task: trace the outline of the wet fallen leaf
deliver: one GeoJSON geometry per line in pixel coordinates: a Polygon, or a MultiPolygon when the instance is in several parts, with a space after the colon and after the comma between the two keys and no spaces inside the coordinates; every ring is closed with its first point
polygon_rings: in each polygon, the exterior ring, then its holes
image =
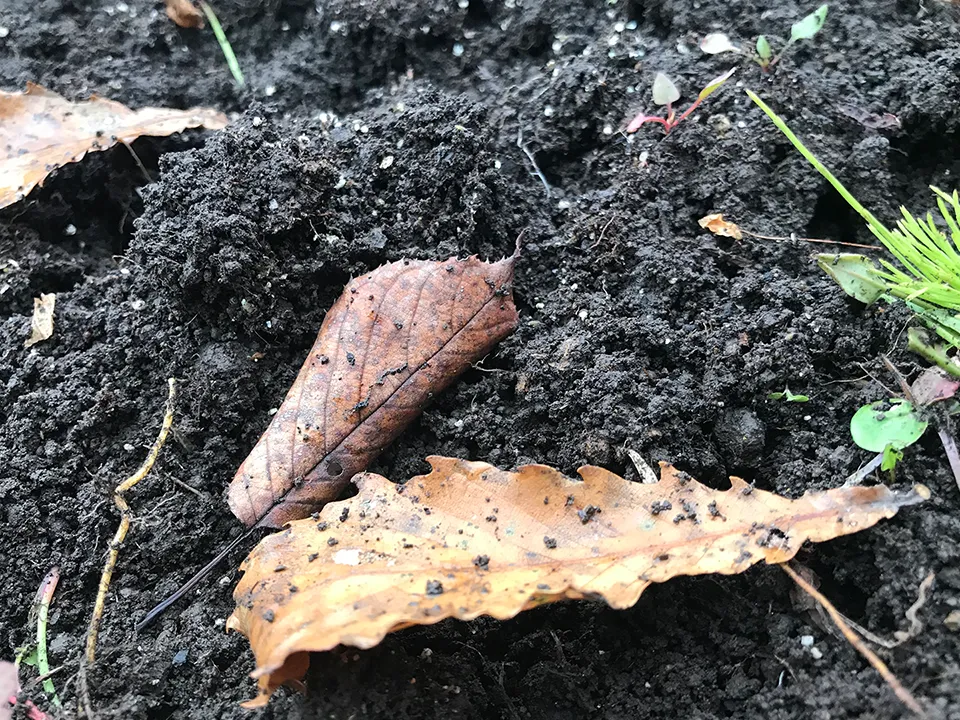
{"type": "Polygon", "coordinates": [[[363,470],[419,414],[428,401],[514,329],[518,318],[511,291],[515,256],[493,264],[473,258],[440,262],[402,261],[389,264],[350,282],[326,317],[312,349],[272,422],[237,472],[227,493],[231,510],[244,524],[277,527],[290,520],[302,518],[337,496],[353,475],[363,470]]]}
{"type": "Polygon", "coordinates": [[[722,214],[711,214],[702,218],[698,221],[699,225],[712,233],[720,236],[731,237],[737,240],[743,239],[741,231],[737,225],[731,222],[724,220],[722,214]]]}
{"type": "Polygon", "coordinates": [[[147,107],[135,111],[117,102],[95,96],[86,101],[74,103],[36,84],[28,83],[26,92],[0,92],[0,145],[6,156],[0,160],[0,208],[13,204],[23,198],[52,172],[63,165],[81,160],[87,152],[106,150],[119,142],[128,143],[141,136],[166,136],[188,129],[202,126],[211,129],[224,128],[228,121],[225,115],[210,108],[194,108],[187,110],[147,107]]]}
{"type": "Polygon", "coordinates": [[[184,28],[204,28],[204,20],[202,12],[193,4],[192,0],[166,0],[166,14],[177,25],[184,28]]]}
{"type": "Polygon", "coordinates": [[[248,636],[256,659],[260,695],[249,706],[263,705],[276,687],[305,673],[309,652],[330,650],[339,644],[370,648],[388,633],[415,624],[431,624],[452,616],[466,621],[484,614],[505,620],[528,608],[563,599],[602,598],[615,609],[633,606],[648,585],[682,575],[742,572],[757,562],[782,563],[792,558],[805,541],[822,541],[864,529],[929,495],[925,487],[900,495],[883,486],[850,486],[814,493],[792,500],[756,489],[735,477],[728,491],[714,491],[664,463],[657,484],[631,483],[599,467],[581,467],[582,483],[541,464],[525,466],[512,473],[484,463],[431,456],[432,472],[397,486],[379,475],[364,473],[354,478],[359,495],[326,506],[316,519],[303,519],[262,540],[243,563],[244,575],[234,593],[237,607],[226,626],[248,636]]]}
{"type": "Polygon", "coordinates": [[[31,336],[24,342],[24,346],[28,348],[51,337],[53,333],[53,320],[56,298],[56,294],[50,293],[48,294],[41,294],[39,298],[34,298],[34,308],[31,323],[31,336]]]}

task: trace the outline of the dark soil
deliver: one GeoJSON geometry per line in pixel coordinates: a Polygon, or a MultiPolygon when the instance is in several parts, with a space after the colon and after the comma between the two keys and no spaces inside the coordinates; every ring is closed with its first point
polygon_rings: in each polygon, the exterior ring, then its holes
{"type": "MultiPolygon", "coordinates": [[[[95,92],[132,105],[214,105],[235,115],[230,129],[135,142],[152,184],[122,146],[63,169],[26,200],[0,213],[0,500],[3,505],[0,626],[4,658],[30,638],[27,616],[35,590],[51,565],[63,573],[52,610],[50,652],[66,718],[77,714],[77,666],[104,556],[117,522],[110,489],[138,466],[158,430],[169,375],[182,379],[173,435],[151,476],[129,496],[135,518],[108,600],[97,665],[88,673],[89,701],[99,718],[245,718],[237,703],[253,694],[247,640],[222,632],[243,550],[188,599],[139,636],[135,622],[241,529],[223,501],[223,489],[283,398],[328,308],[348,278],[398,258],[502,257],[524,232],[516,286],[521,326],[491,357],[452,386],[383,456],[374,469],[396,480],[424,471],[426,454],[463,456],[507,467],[542,461],[570,473],[587,462],[637,478],[623,449],[675,464],[717,488],[731,472],[786,495],[837,485],[869,457],[850,442],[848,420],[860,404],[887,397],[881,353],[910,373],[917,359],[904,351],[907,313],[892,307],[865,308],[844,296],[811,260],[818,247],[801,241],[729,240],[701,232],[696,219],[719,211],[757,233],[872,242],[862,223],[732,84],[666,138],[652,126],[627,139],[618,130],[647,103],[655,70],[673,75],[687,98],[737,59],[701,56],[696,39],[718,28],[747,43],[759,33],[782,34],[811,6],[746,0],[565,0],[213,1],[247,77],[248,90],[236,90],[211,32],[177,29],[157,2],[7,1],[0,6],[0,83],[12,91],[31,79],[76,100],[95,92]],[[54,339],[24,350],[34,295],[58,292],[54,339]],[[786,386],[813,399],[804,405],[766,399],[786,386]],[[547,191],[520,145],[536,157],[547,191]]],[[[584,601],[541,608],[507,622],[446,623],[396,633],[372,651],[345,649],[313,657],[307,697],[281,690],[261,716],[272,718],[899,718],[906,713],[873,669],[795,596],[788,577],[762,565],[740,576],[685,578],[652,588],[627,612],[584,601]]],[[[869,208],[891,221],[900,202],[920,213],[932,205],[927,185],[954,188],[960,169],[960,27],[955,9],[933,0],[851,0],[831,6],[827,25],[813,43],[802,43],[768,76],[746,62],[736,77],[771,102],[869,208]],[[876,132],[847,117],[840,105],[899,116],[903,128],[876,132]]],[[[929,485],[934,499],[866,532],[804,550],[800,556],[844,614],[882,637],[903,628],[920,580],[932,569],[937,578],[917,637],[881,656],[934,715],[960,719],[960,637],[942,622],[960,603],[960,494],[933,432],[904,461],[897,481],[929,485]]],[[[42,689],[26,694],[48,709],[42,689]]]]}

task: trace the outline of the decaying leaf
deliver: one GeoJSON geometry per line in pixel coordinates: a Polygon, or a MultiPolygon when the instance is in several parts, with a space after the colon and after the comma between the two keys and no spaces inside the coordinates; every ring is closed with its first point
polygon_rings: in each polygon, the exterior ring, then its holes
{"type": "Polygon", "coordinates": [[[31,323],[31,333],[29,338],[24,342],[24,346],[28,348],[42,341],[49,339],[53,335],[56,294],[52,293],[46,294],[42,293],[39,298],[34,298],[34,308],[31,323]]]}
{"type": "Polygon", "coordinates": [[[364,469],[421,411],[425,404],[516,327],[517,315],[511,292],[515,256],[496,263],[486,263],[474,258],[438,262],[402,261],[389,264],[350,282],[323,322],[317,339],[278,412],[231,482],[227,498],[232,511],[244,524],[278,527],[290,520],[302,518],[337,496],[353,475],[364,469]]]}
{"type": "Polygon", "coordinates": [[[204,20],[202,12],[193,4],[192,0],[166,0],[166,14],[177,25],[184,28],[204,28],[204,20]]]}
{"type": "Polygon", "coordinates": [[[757,562],[781,563],[791,559],[805,541],[822,541],[864,529],[929,495],[925,488],[898,495],[884,486],[850,486],[814,493],[792,500],[756,489],[736,477],[728,491],[714,491],[664,463],[657,484],[632,483],[592,465],[580,468],[582,483],[541,464],[525,466],[512,473],[484,463],[431,456],[432,472],[399,486],[368,472],[354,478],[360,494],[347,500],[326,505],[317,519],[303,519],[264,539],[243,562],[244,575],[234,593],[237,608],[226,625],[250,638],[261,695],[248,705],[263,705],[277,686],[304,674],[310,651],[326,651],[340,644],[369,649],[389,632],[415,624],[431,624],[452,616],[466,621],[485,614],[503,620],[531,607],[563,599],[602,598],[615,609],[633,606],[648,585],[682,575],[739,573],[757,562]]]}
{"type": "Polygon", "coordinates": [[[202,126],[211,129],[224,128],[228,122],[226,115],[209,108],[195,108],[184,110],[148,107],[134,111],[120,103],[96,96],[86,101],[74,103],[36,84],[28,83],[26,92],[0,92],[0,147],[5,156],[0,161],[0,208],[13,204],[23,198],[52,172],[63,165],[81,160],[87,152],[106,150],[119,142],[128,143],[141,136],[166,136],[188,129],[202,126]]]}
{"type": "Polygon", "coordinates": [[[698,221],[699,225],[705,229],[716,235],[733,238],[737,240],[742,240],[742,235],[741,231],[737,225],[731,222],[724,220],[722,214],[709,214],[698,221]]]}

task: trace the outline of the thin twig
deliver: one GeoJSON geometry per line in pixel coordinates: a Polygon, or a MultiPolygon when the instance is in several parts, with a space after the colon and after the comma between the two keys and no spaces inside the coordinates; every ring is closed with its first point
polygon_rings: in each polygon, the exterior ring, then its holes
{"type": "Polygon", "coordinates": [[[883,458],[883,453],[879,453],[869,462],[847,477],[845,481],[844,486],[860,485],[867,476],[882,464],[883,458]]]}
{"type": "Polygon", "coordinates": [[[205,502],[207,502],[211,499],[206,494],[184,482],[176,478],[171,478],[174,483],[184,489],[192,493],[205,502]]]}
{"type": "Polygon", "coordinates": [[[893,364],[885,354],[881,354],[881,359],[887,369],[896,379],[906,400],[912,404],[916,404],[911,387],[905,378],[893,364]]]}
{"type": "Polygon", "coordinates": [[[148,183],[153,183],[154,181],[136,152],[133,148],[131,143],[123,139],[122,143],[128,150],[137,165],[145,177],[148,183]]]}
{"type": "Polygon", "coordinates": [[[821,605],[831,618],[845,638],[878,672],[887,683],[899,699],[917,715],[926,718],[927,714],[922,707],[907,689],[900,682],[887,666],[856,634],[844,621],[840,613],[829,600],[785,563],[779,565],[784,572],[793,579],[795,583],[821,605]]]}
{"type": "Polygon", "coordinates": [[[545,190],[547,199],[550,199],[552,191],[550,186],[546,178],[540,169],[537,163],[534,155],[523,142],[523,130],[522,123],[518,129],[517,146],[525,155],[531,164],[535,175],[539,178],[545,190]]]}
{"type": "Polygon", "coordinates": [[[813,243],[827,244],[876,250],[884,250],[879,246],[837,241],[827,239],[798,237],[792,233],[790,236],[770,236],[758,234],[744,229],[741,226],[740,230],[742,234],[761,239],[779,241],[801,241],[813,243]]]}
{"type": "Polygon", "coordinates": [[[119,550],[131,525],[132,514],[123,494],[131,489],[147,476],[154,464],[166,440],[173,422],[174,404],[176,393],[176,380],[171,377],[168,381],[168,397],[160,431],[144,462],[136,472],[118,485],[114,491],[114,501],[121,515],[121,521],[111,543],[99,586],[98,592],[88,630],[86,645],[86,658],[89,665],[94,663],[99,626],[102,618],[106,597],[117,561],[119,550]]]}

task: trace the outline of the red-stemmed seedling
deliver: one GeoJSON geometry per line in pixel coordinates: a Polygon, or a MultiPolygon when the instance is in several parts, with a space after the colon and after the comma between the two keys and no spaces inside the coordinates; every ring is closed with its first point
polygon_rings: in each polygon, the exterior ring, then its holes
{"type": "Polygon", "coordinates": [[[653,101],[656,105],[665,107],[665,115],[647,115],[640,113],[629,123],[626,129],[626,133],[634,133],[644,124],[648,122],[657,123],[663,126],[665,134],[670,132],[674,127],[687,117],[711,94],[722,86],[734,73],[736,67],[709,82],[699,93],[696,101],[679,115],[673,105],[680,97],[680,93],[675,84],[664,73],[657,73],[653,81],[652,90],[653,101]]]}

